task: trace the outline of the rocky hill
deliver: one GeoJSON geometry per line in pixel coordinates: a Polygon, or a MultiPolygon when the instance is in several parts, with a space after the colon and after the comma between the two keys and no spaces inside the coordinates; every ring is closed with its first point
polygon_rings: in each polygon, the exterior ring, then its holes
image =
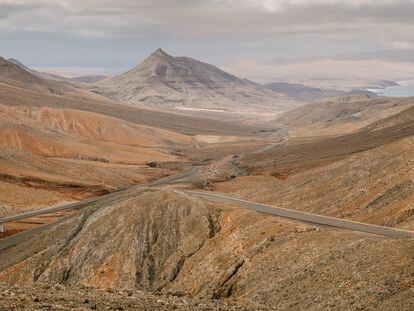
{"type": "MultiPolygon", "coordinates": [[[[59,225],[44,232],[19,245],[0,252],[0,283],[9,286],[49,285],[59,289],[67,296],[65,287],[79,289],[92,287],[87,305],[93,299],[99,309],[111,302],[111,298],[125,290],[125,296],[138,298],[135,290],[142,290],[189,299],[210,305],[212,299],[219,303],[241,304],[248,310],[265,310],[276,307],[281,310],[298,309],[359,309],[372,308],[378,310],[393,308],[406,310],[412,301],[411,293],[413,268],[411,255],[414,249],[413,241],[409,239],[393,239],[326,228],[318,228],[252,212],[239,208],[208,204],[177,191],[153,190],[142,190],[130,193],[128,197],[109,204],[89,207],[59,225]],[[96,288],[108,291],[108,298],[103,301],[95,296],[96,288]]],[[[125,298],[116,302],[124,309],[135,298],[125,298]]],[[[167,299],[161,296],[160,301],[167,299]]]]}
{"type": "MultiPolygon", "coordinates": [[[[99,96],[88,91],[86,86],[76,85],[70,80],[65,78],[36,71],[31,69],[14,59],[7,60],[1,57],[0,58],[0,80],[3,84],[2,87],[6,88],[10,86],[32,91],[41,92],[44,94],[67,95],[69,94],[77,96],[93,96],[97,98],[99,96]]],[[[0,99],[0,103],[5,104],[7,97],[2,96],[0,99]]],[[[27,96],[23,99],[27,100],[27,96]]]]}
{"type": "Polygon", "coordinates": [[[0,57],[0,81],[17,81],[28,84],[32,86],[45,86],[46,84],[38,77],[21,68],[21,67],[4,59],[4,58],[0,57]]]}
{"type": "Polygon", "coordinates": [[[36,70],[34,70],[28,67],[22,63],[18,60],[14,58],[8,58],[7,61],[14,64],[18,66],[22,69],[40,78],[48,80],[62,81],[66,81],[69,82],[69,79],[66,78],[58,75],[46,73],[44,72],[40,72],[36,70]]]}
{"type": "Polygon", "coordinates": [[[288,97],[267,89],[250,81],[238,78],[211,65],[186,57],[172,57],[159,48],[138,66],[123,74],[106,79],[96,84],[102,87],[102,93],[110,97],[133,105],[150,106],[165,108],[188,108],[207,109],[227,111],[263,112],[264,111],[279,112],[288,110],[298,106],[296,102],[288,97]]]}

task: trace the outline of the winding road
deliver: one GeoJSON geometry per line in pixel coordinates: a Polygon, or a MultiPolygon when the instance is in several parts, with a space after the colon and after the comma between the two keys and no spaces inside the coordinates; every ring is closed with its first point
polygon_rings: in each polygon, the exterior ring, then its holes
{"type": "Polygon", "coordinates": [[[260,213],[296,220],[308,223],[333,227],[350,230],[396,238],[399,237],[410,237],[414,238],[414,231],[405,230],[380,226],[364,223],[347,220],[315,214],[272,206],[227,196],[220,194],[195,191],[185,191],[187,194],[194,195],[213,201],[235,205],[250,209],[260,213]]]}
{"type": "MultiPolygon", "coordinates": [[[[122,200],[129,196],[137,189],[147,187],[159,186],[178,181],[190,176],[197,175],[199,168],[196,166],[181,173],[174,175],[165,177],[143,185],[134,185],[124,189],[97,197],[88,199],[82,201],[51,208],[43,209],[20,214],[6,217],[0,218],[0,225],[10,222],[53,213],[63,211],[78,210],[96,203],[97,204],[105,204],[107,205],[122,200]]],[[[63,217],[54,222],[25,231],[6,238],[0,239],[0,250],[2,250],[15,245],[25,240],[38,233],[45,231],[55,225],[67,219],[67,217],[63,217]]]]}
{"type": "Polygon", "coordinates": [[[182,173],[162,178],[150,183],[142,185],[136,185],[100,196],[73,203],[51,208],[44,209],[33,211],[11,216],[0,218],[0,225],[8,222],[15,221],[56,212],[68,210],[79,209],[84,207],[90,204],[105,200],[112,197],[121,195],[132,189],[135,189],[145,187],[150,187],[168,184],[168,183],[180,180],[186,177],[197,174],[198,168],[192,168],[182,173]]]}
{"type": "MultiPolygon", "coordinates": [[[[286,209],[245,200],[211,192],[191,191],[184,191],[185,193],[203,198],[207,200],[215,201],[235,205],[261,213],[295,220],[312,224],[328,226],[355,231],[379,235],[396,238],[405,237],[409,237],[414,238],[414,232],[406,230],[392,228],[357,222],[325,216],[294,210],[286,209]]],[[[144,185],[134,186],[115,192],[98,197],[89,199],[83,201],[52,208],[45,209],[7,217],[0,218],[0,224],[61,211],[80,209],[95,203],[100,203],[109,204],[121,200],[133,194],[133,190],[145,187],[151,187],[164,185],[170,183],[179,181],[187,177],[196,176],[199,169],[195,167],[176,175],[169,176],[144,185]]],[[[0,250],[4,249],[17,244],[40,232],[44,231],[66,219],[66,216],[55,222],[20,233],[0,240],[0,250]]]]}

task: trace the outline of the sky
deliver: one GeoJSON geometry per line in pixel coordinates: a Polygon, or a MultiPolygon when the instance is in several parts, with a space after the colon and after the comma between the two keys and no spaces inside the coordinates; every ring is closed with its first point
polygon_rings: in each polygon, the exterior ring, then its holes
{"type": "Polygon", "coordinates": [[[159,47],[173,55],[188,56],[217,65],[224,65],[240,61],[268,61],[273,59],[342,54],[389,49],[414,49],[414,0],[177,0],[0,0],[0,56],[16,58],[31,67],[69,75],[80,74],[112,74],[121,72],[137,64],[159,47]]]}

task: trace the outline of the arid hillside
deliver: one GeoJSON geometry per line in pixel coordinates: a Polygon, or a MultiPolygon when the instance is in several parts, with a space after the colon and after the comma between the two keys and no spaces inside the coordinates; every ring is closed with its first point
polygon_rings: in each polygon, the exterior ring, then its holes
{"type": "Polygon", "coordinates": [[[414,135],[414,107],[407,106],[408,108],[398,113],[355,131],[331,137],[312,137],[312,135],[306,139],[293,137],[285,142],[247,156],[245,159],[246,164],[256,170],[269,173],[279,173],[283,174],[290,171],[297,171],[307,168],[320,165],[344,158],[353,154],[385,145],[414,135]]]}
{"type": "Polygon", "coordinates": [[[251,135],[260,130],[269,128],[269,126],[250,126],[233,121],[227,122],[199,116],[187,116],[176,113],[163,112],[145,109],[124,105],[117,103],[91,92],[73,93],[61,95],[52,94],[43,90],[35,90],[25,87],[17,87],[10,84],[4,84],[0,83],[0,104],[11,106],[49,107],[53,108],[74,109],[97,113],[127,121],[136,124],[166,129],[181,133],[194,135],[203,134],[251,135]]]}
{"type": "Polygon", "coordinates": [[[45,156],[78,159],[94,160],[104,162],[131,164],[142,164],[151,159],[155,161],[172,161],[178,159],[168,153],[168,146],[172,150],[174,145],[189,143],[190,138],[163,130],[141,127],[122,121],[86,112],[48,109],[38,110],[27,107],[22,109],[13,109],[2,107],[1,120],[0,124],[2,133],[0,140],[0,146],[17,149],[45,156]]]}
{"type": "Polygon", "coordinates": [[[131,123],[160,128],[191,135],[202,134],[252,135],[256,131],[269,128],[269,126],[253,126],[241,123],[237,120],[229,121],[228,118],[221,120],[214,115],[210,116],[205,115],[199,116],[186,116],[180,110],[176,112],[151,110],[126,105],[113,101],[94,92],[94,88],[84,85],[75,85],[62,81],[53,81],[40,78],[3,59],[0,74],[0,104],[8,106],[28,106],[73,109],[94,112],[127,121],[131,123]]]}
{"type": "Polygon", "coordinates": [[[352,95],[354,96],[341,97],[311,104],[288,111],[271,122],[280,127],[287,128],[291,137],[337,136],[355,131],[405,110],[411,106],[414,106],[414,98],[400,99],[373,99],[366,95],[352,95]]]}
{"type": "Polygon", "coordinates": [[[170,165],[171,169],[164,169],[157,167],[147,167],[148,163],[167,163],[188,162],[188,157],[182,151],[192,149],[197,151],[202,143],[185,134],[209,134],[251,136],[261,128],[236,123],[134,108],[113,102],[84,88],[79,88],[64,81],[51,81],[36,76],[12,63],[2,60],[0,91],[0,106],[1,200],[0,212],[2,216],[64,203],[110,192],[134,184],[141,184],[176,172],[182,165],[170,165]],[[53,86],[62,87],[58,93],[53,86]]]}
{"type": "Polygon", "coordinates": [[[393,238],[297,221],[255,212],[239,206],[204,200],[186,190],[210,191],[290,209],[414,231],[414,99],[371,99],[364,95],[339,98],[294,109],[267,123],[258,124],[229,111],[234,109],[253,114],[273,110],[266,118],[273,119],[274,109],[287,110],[291,105],[278,106],[278,95],[268,102],[270,91],[263,92],[256,84],[232,76],[212,66],[184,57],[173,57],[159,50],[140,65],[127,73],[90,86],[44,79],[4,60],[0,76],[0,218],[59,205],[59,211],[47,214],[41,211],[24,218],[3,220],[2,233],[7,238],[0,240],[0,290],[7,289],[1,296],[0,309],[22,309],[173,310],[368,310],[413,310],[414,268],[413,264],[414,243],[412,238],[393,238]],[[191,114],[180,113],[178,107],[195,109],[191,114]],[[168,176],[168,182],[148,183],[168,176]],[[194,111],[206,111],[200,117],[194,111]],[[66,203],[76,203],[67,208],[66,203]]]}
{"type": "Polygon", "coordinates": [[[268,112],[276,113],[286,111],[300,105],[294,100],[247,80],[238,78],[223,71],[211,65],[186,57],[174,57],[159,49],[153,53],[138,66],[123,74],[103,80],[96,84],[102,88],[101,93],[113,99],[135,105],[146,107],[152,106],[171,109],[181,109],[198,108],[202,110],[234,111],[247,113],[268,112]]]}
{"type": "Polygon", "coordinates": [[[3,189],[13,190],[16,196],[9,196],[6,190],[1,196],[6,212],[12,212],[13,208],[30,208],[43,203],[49,204],[106,193],[128,185],[147,181],[169,173],[156,168],[146,172],[145,164],[151,162],[178,162],[187,160],[174,154],[176,150],[184,148],[192,143],[192,139],[187,136],[166,130],[143,126],[98,114],[77,110],[28,107],[9,107],[0,105],[1,184],[3,189]]]}
{"type": "Polygon", "coordinates": [[[134,165],[116,164],[89,160],[54,158],[46,157],[13,149],[3,147],[0,152],[0,216],[12,215],[34,209],[41,209],[46,207],[84,199],[93,196],[102,195],[133,184],[143,184],[172,173],[168,170],[157,168],[149,168],[144,165],[134,165]]]}
{"type": "MultiPolygon", "coordinates": [[[[99,113],[105,106],[110,107],[110,102],[84,89],[76,89],[67,83],[46,80],[36,76],[16,65],[2,59],[0,74],[2,95],[0,99],[0,190],[0,215],[9,215],[32,209],[36,209],[103,194],[134,184],[144,183],[171,174],[173,171],[157,168],[149,168],[146,164],[150,162],[164,163],[187,161],[183,157],[176,155],[177,151],[193,143],[191,137],[155,127],[133,123],[114,117],[99,113]],[[60,95],[53,91],[55,85],[63,86],[60,95]],[[87,112],[93,109],[97,112],[87,112]],[[68,109],[58,108],[62,106],[68,109]]],[[[128,115],[112,103],[112,110],[128,115]]],[[[161,122],[152,122],[155,126],[161,122]]]]}
{"type": "Polygon", "coordinates": [[[59,109],[43,107],[41,108],[24,106],[14,107],[0,106],[0,113],[3,118],[11,122],[28,127],[43,129],[61,133],[71,137],[88,139],[125,145],[145,147],[167,148],[176,145],[189,143],[192,139],[187,136],[170,131],[151,127],[134,124],[115,118],[106,116],[100,114],[71,109],[59,109]]]}
{"type": "Polygon", "coordinates": [[[33,86],[41,86],[46,87],[45,83],[39,78],[29,73],[23,69],[19,66],[4,59],[4,58],[0,57],[0,78],[2,81],[19,81],[23,83],[29,84],[33,86]]]}
{"type": "MultiPolygon", "coordinates": [[[[208,204],[177,191],[151,190],[142,189],[111,205],[90,207],[55,227],[46,231],[19,245],[0,252],[0,282],[5,285],[30,286],[34,284],[60,284],[74,288],[92,287],[108,290],[130,289],[132,297],[137,289],[181,297],[198,298],[200,302],[221,299],[222,303],[240,304],[251,310],[276,308],[280,310],[299,309],[367,309],[386,310],[390,308],[409,310],[413,303],[410,289],[413,285],[412,253],[414,246],[410,239],[392,239],[325,228],[320,228],[254,213],[235,207],[208,204]]],[[[124,308],[132,300],[117,301],[124,308]]],[[[99,309],[107,302],[100,302],[99,309]]]]}
{"type": "Polygon", "coordinates": [[[10,58],[6,60],[8,61],[8,62],[18,66],[22,69],[28,72],[33,75],[38,77],[42,79],[56,81],[63,81],[70,82],[70,79],[68,79],[62,76],[37,71],[29,68],[18,60],[13,58],[10,58]]]}
{"type": "Polygon", "coordinates": [[[278,206],[382,225],[414,229],[414,210],[412,205],[414,189],[414,140],[414,109],[412,107],[348,134],[326,137],[291,138],[280,144],[245,156],[236,161],[236,165],[247,171],[249,176],[241,176],[230,181],[213,185],[213,190],[230,193],[256,201],[264,202],[278,206]]]}
{"type": "Polygon", "coordinates": [[[9,61],[1,57],[0,58],[0,83],[2,87],[7,86],[17,88],[22,88],[47,94],[64,95],[73,94],[79,96],[85,96],[87,93],[87,89],[81,86],[76,86],[69,82],[71,81],[63,79],[63,80],[55,78],[50,75],[36,72],[29,69],[15,60],[9,61]]]}

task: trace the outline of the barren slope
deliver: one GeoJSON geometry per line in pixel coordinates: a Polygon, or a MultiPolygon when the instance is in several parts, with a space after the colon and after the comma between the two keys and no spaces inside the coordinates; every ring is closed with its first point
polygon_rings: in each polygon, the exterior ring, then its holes
{"type": "Polygon", "coordinates": [[[25,83],[29,85],[46,87],[46,83],[40,78],[35,76],[23,69],[17,65],[8,61],[1,57],[0,58],[0,81],[3,82],[7,81],[8,82],[13,81],[25,83]]]}
{"type": "MultiPolygon", "coordinates": [[[[165,148],[168,141],[161,145],[162,137],[151,140],[152,135],[157,136],[156,130],[147,129],[141,132],[138,127],[133,131],[128,132],[129,136],[118,136],[124,134],[121,127],[118,132],[110,132],[112,128],[99,123],[99,115],[96,120],[93,119],[94,115],[86,115],[82,112],[73,112],[72,116],[77,120],[61,119],[68,122],[69,131],[65,131],[64,124],[53,124],[54,120],[59,122],[59,113],[57,110],[58,118],[52,119],[44,125],[42,120],[33,120],[30,116],[26,119],[24,113],[17,113],[8,111],[0,117],[0,126],[2,134],[0,138],[0,146],[12,148],[45,156],[95,160],[99,161],[132,164],[142,164],[150,161],[170,161],[177,160],[177,157],[167,154],[169,150],[165,148]],[[103,133],[98,136],[97,131],[103,133]],[[107,128],[109,133],[104,133],[107,128]],[[56,131],[56,127],[62,131],[56,131]],[[164,148],[157,150],[152,148],[164,148]]],[[[171,133],[171,136],[181,137],[180,135],[171,133]]],[[[126,128],[132,125],[125,124],[126,128]]],[[[27,107],[26,112],[31,109],[27,107]]]]}
{"type": "Polygon", "coordinates": [[[186,116],[175,113],[170,113],[144,109],[130,106],[122,105],[104,98],[91,92],[56,94],[52,94],[43,90],[36,90],[23,86],[16,86],[0,83],[0,104],[11,106],[26,106],[47,107],[82,110],[97,113],[127,121],[136,124],[166,129],[185,134],[211,134],[250,135],[254,132],[266,128],[261,126],[248,126],[244,125],[239,122],[228,122],[205,118],[201,116],[186,116]]]}
{"type": "Polygon", "coordinates": [[[35,127],[42,127],[68,134],[74,137],[83,137],[98,140],[111,142],[119,144],[136,146],[166,148],[176,146],[190,142],[192,140],[187,136],[170,131],[152,127],[133,124],[116,118],[110,117],[100,114],[71,109],[63,109],[28,107],[12,107],[10,108],[0,105],[0,115],[4,110],[4,114],[11,120],[17,123],[35,127]]]}
{"type": "MultiPolygon", "coordinates": [[[[30,70],[19,62],[17,65],[15,59],[11,62],[4,59],[5,58],[0,57],[0,83],[3,87],[5,86],[15,88],[22,88],[47,94],[64,95],[68,95],[72,94],[78,96],[84,96],[89,93],[85,87],[72,84],[70,80],[65,80],[55,79],[48,74],[38,73],[30,70]]],[[[90,93],[90,96],[98,98],[98,95],[90,93]]]]}
{"type": "Polygon", "coordinates": [[[24,209],[37,208],[44,204],[49,205],[105,193],[131,184],[140,183],[164,176],[170,172],[165,170],[148,168],[144,165],[149,162],[158,162],[183,161],[184,159],[173,154],[178,149],[183,148],[192,142],[188,136],[165,130],[133,124],[122,120],[84,111],[76,110],[28,107],[9,107],[0,105],[0,163],[1,214],[15,213],[24,209]]]}
{"type": "Polygon", "coordinates": [[[143,165],[126,165],[84,160],[71,160],[45,157],[13,149],[4,148],[0,149],[0,216],[15,214],[32,209],[44,208],[49,205],[61,204],[68,201],[80,200],[93,196],[104,194],[132,184],[141,184],[172,174],[168,170],[157,168],[149,168],[143,165]]]}
{"type": "Polygon", "coordinates": [[[281,310],[296,309],[316,310],[325,309],[347,309],[351,308],[385,310],[392,308],[409,311],[413,305],[411,289],[413,285],[412,255],[414,244],[410,239],[392,239],[329,229],[321,229],[225,206],[209,206],[201,201],[175,191],[143,190],[116,204],[88,208],[81,214],[15,247],[0,252],[0,282],[9,286],[14,284],[59,283],[69,286],[92,286],[105,289],[112,288],[142,289],[180,296],[220,299],[233,298],[253,310],[271,307],[281,310]]]}
{"type": "Polygon", "coordinates": [[[155,106],[163,108],[171,108],[184,107],[243,112],[279,112],[288,110],[299,105],[295,101],[247,80],[240,79],[225,72],[211,65],[186,57],[173,57],[159,49],[152,54],[142,63],[126,73],[100,81],[98,85],[103,88],[103,93],[114,99],[135,105],[146,106],[155,106]]]}
{"type": "Polygon", "coordinates": [[[414,228],[414,211],[413,206],[414,180],[414,110],[412,107],[352,133],[330,138],[291,139],[281,144],[243,157],[237,165],[256,176],[240,177],[228,182],[215,185],[214,189],[225,192],[230,192],[247,198],[293,209],[297,209],[373,223],[382,225],[414,228]]]}
{"type": "Polygon", "coordinates": [[[359,130],[332,137],[312,137],[309,139],[293,138],[283,143],[259,152],[246,156],[243,161],[246,165],[259,172],[276,173],[284,174],[291,171],[299,171],[310,167],[323,165],[346,157],[356,153],[385,145],[410,136],[414,136],[414,107],[410,107],[398,113],[386,118],[377,124],[388,124],[388,126],[376,127],[374,122],[373,126],[368,126],[359,130]]]}
{"type": "Polygon", "coordinates": [[[353,154],[331,163],[311,168],[294,169],[294,171],[277,171],[278,165],[273,166],[273,170],[262,170],[262,176],[244,176],[228,182],[215,185],[213,189],[223,192],[229,192],[239,197],[245,197],[252,200],[292,209],[297,209],[306,211],[381,225],[402,227],[414,229],[414,166],[414,136],[369,150],[353,154]]]}
{"type": "Polygon", "coordinates": [[[337,98],[318,103],[314,103],[289,111],[271,122],[275,125],[288,128],[291,137],[331,136],[340,135],[352,132],[393,115],[398,113],[414,105],[414,99],[410,98],[404,99],[372,99],[368,96],[362,95],[337,98]]]}
{"type": "Polygon", "coordinates": [[[13,58],[9,58],[11,59],[7,59],[8,62],[18,66],[22,69],[32,74],[33,75],[38,77],[42,79],[50,80],[55,81],[63,81],[70,82],[70,79],[68,79],[62,76],[37,71],[30,68],[25,65],[18,60],[13,58]]]}

